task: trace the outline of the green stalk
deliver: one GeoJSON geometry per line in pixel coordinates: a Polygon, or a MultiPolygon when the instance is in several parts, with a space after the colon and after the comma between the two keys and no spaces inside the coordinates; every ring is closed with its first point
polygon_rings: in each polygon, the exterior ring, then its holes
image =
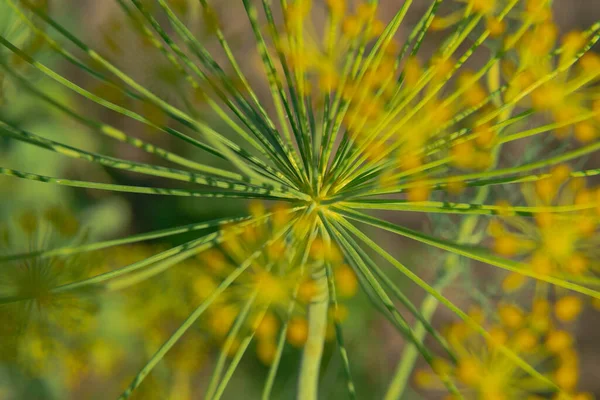
{"type": "MultiPolygon", "coordinates": [[[[384,398],[384,400],[391,400],[400,399],[408,385],[408,381],[413,369],[415,363],[419,354],[416,348],[412,343],[408,343],[403,352],[401,357],[401,361],[398,366],[384,398]]],[[[423,302],[419,311],[425,320],[430,321],[439,303],[433,296],[428,295],[423,302]]],[[[424,325],[418,321],[413,330],[415,337],[422,342],[426,332],[424,325]]],[[[434,287],[436,290],[440,290],[447,283],[453,279],[447,279],[451,274],[454,278],[454,273],[445,275],[434,287]]]]}
{"type": "Polygon", "coordinates": [[[325,271],[321,271],[320,275],[316,280],[319,295],[309,307],[308,312],[308,337],[304,348],[301,365],[297,393],[297,400],[313,400],[318,398],[318,389],[319,373],[325,340],[326,329],[327,325],[328,301],[329,297],[327,277],[325,271]]]}
{"type": "MultiPolygon", "coordinates": [[[[398,366],[385,396],[383,400],[391,400],[400,399],[406,388],[415,363],[419,354],[416,346],[412,343],[408,343],[403,352],[398,366]]],[[[440,291],[448,284],[461,272],[458,264],[460,260],[456,254],[451,254],[446,259],[445,272],[437,281],[433,286],[435,290],[440,291]]],[[[421,305],[419,312],[424,320],[430,322],[440,302],[433,295],[427,295],[421,305]]],[[[459,237],[459,242],[463,243],[463,240],[472,236],[478,217],[476,216],[469,216],[461,225],[461,229],[459,237]]],[[[413,329],[415,337],[422,343],[427,331],[424,324],[418,320],[413,329]]],[[[488,190],[484,190],[487,196],[488,190]]]]}

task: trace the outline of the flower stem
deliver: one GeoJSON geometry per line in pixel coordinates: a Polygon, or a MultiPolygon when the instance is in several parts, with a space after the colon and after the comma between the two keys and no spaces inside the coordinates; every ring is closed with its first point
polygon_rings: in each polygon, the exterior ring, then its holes
{"type": "Polygon", "coordinates": [[[328,297],[327,277],[324,269],[316,280],[319,295],[315,297],[308,310],[308,336],[304,348],[301,365],[297,393],[297,400],[315,400],[318,396],[318,389],[319,373],[325,340],[327,323],[328,301],[328,297]]]}
{"type": "MultiPolygon", "coordinates": [[[[400,399],[407,386],[408,381],[419,353],[415,345],[411,343],[406,346],[401,357],[401,361],[397,368],[392,381],[385,396],[384,400],[393,400],[400,399]]],[[[429,322],[431,319],[439,303],[437,299],[429,294],[422,303],[419,311],[424,319],[429,322]]],[[[458,268],[451,268],[433,287],[439,291],[447,284],[452,281],[458,272],[458,268]]],[[[426,330],[423,324],[418,322],[414,328],[414,333],[415,339],[421,342],[425,336],[426,330]]],[[[459,259],[456,255],[451,255],[452,258],[459,259]]]]}

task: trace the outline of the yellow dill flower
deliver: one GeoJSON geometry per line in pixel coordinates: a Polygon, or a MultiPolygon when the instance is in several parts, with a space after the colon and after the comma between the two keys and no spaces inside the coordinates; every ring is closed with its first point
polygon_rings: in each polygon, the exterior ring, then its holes
{"type": "MultiPolygon", "coordinates": [[[[322,93],[330,93],[338,90],[343,91],[350,82],[345,81],[344,87],[339,87],[340,80],[344,78],[341,72],[344,66],[345,58],[354,51],[353,46],[354,40],[366,33],[368,39],[374,39],[382,33],[384,26],[383,22],[375,18],[376,7],[365,3],[359,4],[352,13],[347,13],[348,9],[346,1],[328,1],[327,5],[330,11],[331,23],[330,28],[319,37],[315,37],[315,30],[310,19],[312,5],[310,1],[301,0],[290,3],[285,11],[286,23],[283,34],[278,43],[279,50],[284,54],[290,67],[297,75],[300,90],[306,90],[315,84],[322,93]]],[[[382,79],[373,75],[374,79],[382,79]]]]}
{"type": "MultiPolygon", "coordinates": [[[[4,295],[25,299],[24,303],[1,306],[6,310],[20,308],[20,318],[23,318],[23,327],[29,323],[29,319],[38,317],[47,322],[60,324],[69,329],[86,329],[86,315],[92,315],[95,307],[87,298],[54,291],[59,286],[85,277],[93,265],[90,257],[62,257],[58,256],[46,257],[42,256],[29,260],[3,262],[2,266],[0,286],[4,295]]],[[[0,244],[3,254],[17,254],[26,249],[41,253],[48,251],[66,244],[80,241],[85,238],[76,218],[65,210],[57,207],[50,207],[41,214],[31,211],[21,213],[4,232],[4,239],[0,244]]]]}
{"type": "Polygon", "coordinates": [[[297,317],[293,317],[289,322],[287,333],[286,332],[288,342],[294,346],[299,347],[304,346],[308,336],[308,324],[305,318],[297,317]]]}
{"type": "MultiPolygon", "coordinates": [[[[340,299],[349,299],[357,293],[358,282],[353,270],[343,263],[343,258],[338,248],[329,246],[321,237],[314,237],[306,251],[305,265],[301,262],[302,254],[297,253],[297,242],[305,239],[306,233],[299,230],[291,232],[288,236],[274,240],[262,250],[260,245],[273,238],[286,221],[283,215],[285,209],[279,204],[268,211],[261,202],[252,202],[249,207],[251,214],[257,217],[265,216],[269,212],[274,212],[265,224],[247,226],[237,235],[233,233],[237,226],[233,225],[224,228],[222,234],[226,239],[219,248],[200,254],[197,259],[205,267],[200,276],[195,278],[194,289],[204,298],[208,297],[222,279],[228,276],[255,252],[259,250],[259,256],[255,258],[248,269],[226,290],[220,295],[210,309],[204,325],[217,342],[226,343],[228,335],[233,332],[236,321],[242,317],[244,321],[235,337],[239,337],[250,332],[256,337],[256,353],[261,362],[269,364],[275,355],[276,339],[285,323],[287,340],[292,346],[302,347],[308,336],[307,306],[321,295],[321,290],[312,276],[326,261],[332,265],[332,278],[340,299]],[[246,304],[251,304],[250,308],[243,314],[246,304]]],[[[348,311],[341,306],[337,311],[331,310],[331,324],[335,320],[340,322],[346,318],[348,311]]],[[[312,217],[308,214],[306,225],[307,230],[312,217]]]]}
{"type": "Polygon", "coordinates": [[[0,305],[0,318],[5,321],[0,329],[0,362],[15,363],[21,371],[49,382],[53,381],[63,389],[76,387],[80,376],[86,372],[82,369],[76,376],[72,372],[75,364],[86,365],[85,349],[91,341],[97,325],[97,314],[100,306],[99,299],[91,297],[86,293],[62,293],[56,288],[85,278],[94,267],[101,263],[101,256],[89,254],[69,257],[59,256],[45,256],[45,252],[86,239],[76,217],[63,208],[52,206],[42,212],[26,211],[13,218],[3,231],[0,243],[0,252],[6,256],[32,251],[39,255],[30,259],[0,262],[0,292],[4,297],[19,299],[19,301],[0,305]],[[51,370],[61,365],[68,372],[61,376],[53,376],[51,370]]]}
{"type": "MultiPolygon", "coordinates": [[[[494,241],[493,248],[498,254],[508,257],[515,257],[522,261],[520,267],[537,275],[556,277],[569,280],[583,279],[595,276],[598,267],[594,251],[598,221],[596,189],[587,189],[582,179],[568,179],[570,171],[565,165],[554,168],[547,176],[533,184],[524,184],[523,193],[528,205],[536,209],[533,218],[520,215],[518,211],[507,204],[503,204],[504,210],[498,219],[490,224],[489,231],[494,241]],[[571,210],[567,213],[559,213],[560,208],[571,210]]],[[[503,282],[504,291],[510,292],[520,288],[526,282],[526,278],[517,271],[510,274],[503,282]]]]}
{"type": "Polygon", "coordinates": [[[577,391],[579,377],[579,361],[572,335],[558,326],[543,326],[538,323],[540,319],[552,320],[549,307],[541,307],[539,303],[529,313],[509,303],[497,307],[497,317],[487,324],[490,337],[486,339],[462,321],[452,324],[445,329],[448,342],[457,357],[456,364],[444,362],[445,367],[437,369],[435,373],[420,369],[415,375],[415,381],[419,387],[430,390],[443,388],[439,377],[450,379],[458,386],[461,394],[467,399],[500,399],[505,400],[531,398],[548,398],[545,396],[575,396],[585,396],[577,391]],[[516,365],[514,360],[499,349],[502,345],[527,362],[539,372],[549,377],[556,387],[531,376],[516,365]]]}
{"type": "MultiPolygon", "coordinates": [[[[542,112],[556,122],[555,135],[562,140],[572,134],[579,142],[588,143],[596,139],[599,127],[596,113],[593,108],[599,73],[600,58],[596,53],[588,52],[573,64],[574,57],[585,45],[588,36],[586,32],[572,31],[559,38],[558,29],[549,15],[532,23],[533,29],[526,31],[516,42],[516,48],[520,56],[518,65],[506,65],[505,70],[508,76],[509,86],[505,95],[506,100],[511,101],[518,96],[524,102],[531,105],[534,110],[542,112]],[[555,50],[561,54],[549,62],[547,54],[555,50]],[[529,87],[533,88],[528,96],[518,95],[529,87]],[[549,81],[547,76],[557,76],[549,81]]],[[[540,7],[547,8],[543,1],[538,6],[530,5],[531,11],[530,18],[537,14],[533,10],[540,7]]]]}
{"type": "MultiPolygon", "coordinates": [[[[359,4],[351,11],[343,1],[329,4],[329,26],[319,40],[314,38],[309,2],[293,2],[287,9],[288,20],[294,16],[294,23],[288,23],[279,42],[279,47],[293,71],[298,88],[309,88],[317,81],[324,100],[341,99],[342,103],[332,103],[342,117],[343,134],[352,144],[353,151],[334,175],[327,176],[321,195],[332,196],[346,189],[353,180],[361,176],[358,171],[379,171],[378,180],[370,184],[374,191],[388,193],[398,186],[406,188],[406,200],[413,202],[427,201],[431,193],[428,175],[441,165],[470,170],[485,170],[493,165],[493,151],[497,145],[501,112],[496,107],[498,101],[490,101],[495,96],[484,83],[481,71],[457,71],[462,64],[452,56],[456,49],[451,42],[449,49],[442,49],[424,65],[416,56],[407,57],[402,64],[398,59],[398,44],[379,27],[375,5],[359,4]],[[355,57],[357,48],[370,42],[372,29],[377,33],[378,45],[370,57],[355,57]],[[456,132],[451,131],[455,116],[459,116],[466,129],[456,132]],[[355,59],[352,75],[344,60],[355,59]],[[458,77],[454,91],[449,83],[454,76],[458,77]]],[[[524,7],[516,6],[517,1],[465,1],[468,12],[464,18],[472,16],[475,22],[485,18],[487,22],[485,35],[499,36],[505,31],[507,14],[519,20],[514,32],[506,37],[503,45],[506,52],[515,52],[519,57],[519,65],[507,78],[505,98],[507,102],[518,96],[532,83],[552,73],[553,63],[544,61],[545,70],[534,73],[536,61],[546,57],[557,39],[547,32],[552,26],[549,1],[525,2],[524,7]],[[545,37],[546,48],[536,39],[536,35],[545,37]],[[530,55],[539,51],[539,57],[530,55]],[[540,49],[534,51],[532,43],[540,49]],[[525,76],[529,77],[527,82],[522,82],[525,76]]],[[[576,122],[565,123],[568,129],[576,129],[578,137],[593,140],[593,128],[588,121],[574,128],[576,122]]],[[[586,42],[571,35],[564,39],[570,49],[586,42]]],[[[568,63],[576,53],[564,51],[560,56],[568,63]]],[[[584,86],[569,85],[573,94],[584,86]]],[[[594,81],[589,72],[586,83],[594,81]]]]}

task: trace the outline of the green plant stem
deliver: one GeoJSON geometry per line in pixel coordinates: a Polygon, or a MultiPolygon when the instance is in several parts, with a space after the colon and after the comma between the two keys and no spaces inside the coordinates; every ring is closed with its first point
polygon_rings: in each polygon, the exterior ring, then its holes
{"type": "MultiPolygon", "coordinates": [[[[400,398],[408,385],[408,381],[419,353],[415,345],[409,342],[402,354],[401,359],[384,399],[387,400],[395,400],[400,398]]],[[[435,297],[428,295],[422,303],[419,311],[423,318],[429,322],[432,318],[440,302],[435,297]]],[[[458,268],[451,268],[433,287],[439,291],[454,279],[458,272],[458,268]]],[[[416,339],[422,341],[426,333],[425,327],[421,322],[417,322],[413,330],[416,339]]],[[[448,258],[456,260],[459,258],[453,255],[448,258]]]]}
{"type": "Polygon", "coordinates": [[[319,373],[325,340],[327,323],[328,303],[329,298],[327,277],[323,269],[316,280],[319,296],[318,295],[308,308],[308,337],[304,349],[300,369],[300,373],[297,392],[297,400],[317,400],[318,390],[319,373]]]}

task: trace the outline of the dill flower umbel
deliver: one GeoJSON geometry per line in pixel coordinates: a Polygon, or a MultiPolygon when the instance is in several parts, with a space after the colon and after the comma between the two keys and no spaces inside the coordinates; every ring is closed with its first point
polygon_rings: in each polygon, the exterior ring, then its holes
{"type": "MultiPolygon", "coordinates": [[[[16,268],[6,275],[13,288],[0,296],[1,307],[27,307],[83,293],[124,300],[122,323],[127,334],[138,338],[139,357],[118,353],[105,362],[126,358],[139,370],[122,393],[121,400],[150,389],[151,396],[198,398],[194,384],[207,353],[205,345],[219,347],[203,389],[206,399],[220,399],[237,385],[229,385],[252,345],[266,372],[261,397],[267,399],[284,389],[287,355],[299,350],[297,398],[317,399],[322,365],[334,355],[326,351],[325,342],[333,338],[349,397],[358,396],[352,361],[357,341],[344,341],[348,321],[359,315],[344,302],[360,289],[366,301],[405,339],[406,346],[384,397],[401,398],[418,354],[440,375],[439,383],[455,397],[518,398],[530,394],[576,396],[577,365],[572,336],[553,330],[547,307],[561,324],[575,320],[582,309],[582,294],[600,300],[597,288],[597,189],[587,189],[582,178],[600,174],[583,163],[599,150],[600,58],[592,49],[600,38],[600,21],[576,31],[561,32],[555,21],[551,0],[429,1],[419,17],[409,18],[418,1],[392,2],[392,12],[375,1],[318,0],[250,1],[117,0],[96,41],[61,19],[60,11],[33,0],[0,0],[8,6],[24,28],[53,54],[48,61],[8,34],[0,34],[3,52],[25,64],[38,78],[49,80],[77,97],[77,108],[63,103],[54,93],[32,83],[5,57],[0,57],[1,72],[25,92],[73,120],[66,128],[75,135],[80,129],[107,140],[100,153],[75,144],[67,137],[61,142],[30,131],[0,111],[0,133],[8,142],[16,141],[110,170],[110,174],[74,179],[30,173],[25,159],[0,168],[1,175],[22,180],[131,195],[140,214],[151,210],[131,235],[90,243],[61,243],[58,249],[33,248],[0,256],[1,262],[47,265],[58,254],[67,266],[89,252],[124,246],[126,253],[113,253],[110,268],[65,277],[16,268]],[[442,289],[451,282],[474,282],[467,261],[476,261],[510,271],[502,289],[515,293],[529,277],[537,282],[531,317],[511,305],[498,307],[498,321],[488,324],[479,313],[466,313],[442,289]],[[383,239],[382,231],[447,253],[439,266],[406,254],[421,248],[383,239]],[[439,304],[461,319],[445,338],[430,321],[439,304]],[[203,215],[202,220],[165,228],[162,213],[188,220],[203,215]],[[429,218],[433,229],[412,230],[409,214],[429,218]],[[447,362],[440,365],[426,334],[447,354],[447,362]],[[165,244],[148,251],[138,243],[161,239],[165,244]],[[483,225],[492,236],[492,248],[481,243],[483,225]],[[413,289],[427,294],[421,307],[413,302],[413,289]],[[237,201],[241,209],[251,200],[247,211],[238,216],[228,207],[237,201]],[[246,61],[258,54],[260,71],[246,61]],[[160,226],[160,230],[136,231],[143,226],[160,226]]],[[[489,286],[465,289],[465,296],[492,298],[489,286]]],[[[33,238],[38,226],[25,218],[23,228],[33,238]]],[[[20,329],[19,321],[10,322],[9,330],[20,329]]]]}
{"type": "Polygon", "coordinates": [[[80,229],[78,220],[66,210],[53,206],[39,213],[32,211],[23,212],[2,230],[1,250],[3,254],[34,252],[37,256],[27,260],[2,261],[0,271],[0,290],[4,299],[15,299],[0,305],[0,317],[4,322],[0,332],[2,340],[0,362],[9,365],[17,365],[29,375],[43,377],[59,360],[65,371],[62,384],[72,388],[78,384],[72,373],[83,368],[86,356],[80,353],[88,341],[88,336],[96,326],[95,316],[99,308],[98,300],[83,293],[60,292],[61,286],[84,278],[93,265],[89,256],[84,254],[77,257],[47,256],[46,253],[66,244],[78,243],[86,238],[80,229]]]}
{"type": "MultiPolygon", "coordinates": [[[[597,188],[587,188],[583,177],[570,179],[571,171],[567,165],[560,165],[532,184],[523,184],[522,192],[528,204],[534,212],[533,221],[520,215],[518,210],[505,203],[499,204],[499,218],[490,224],[489,231],[494,240],[493,249],[500,255],[508,257],[517,257],[522,260],[521,268],[531,272],[535,276],[555,277],[589,284],[594,280],[597,270],[597,242],[598,206],[600,202],[597,188]]],[[[505,291],[510,292],[518,289],[528,280],[518,269],[505,279],[502,286],[505,291]]]]}
{"type": "MultiPolygon", "coordinates": [[[[498,306],[488,329],[489,335],[485,338],[463,322],[453,323],[445,328],[447,340],[456,358],[455,364],[439,358],[434,364],[435,373],[425,370],[417,371],[415,377],[417,385],[428,390],[445,388],[438,377],[450,377],[461,389],[461,394],[468,399],[517,399],[560,398],[589,399],[591,395],[577,392],[579,373],[579,359],[572,334],[553,322],[548,304],[544,301],[534,303],[532,310],[528,312],[513,304],[503,304],[498,306]],[[552,379],[545,382],[534,379],[516,365],[512,357],[519,357],[540,372],[552,379]],[[511,351],[510,356],[500,350],[500,345],[511,351]]],[[[474,310],[471,315],[484,324],[482,310],[474,310]]]]}
{"type": "MultiPolygon", "coordinates": [[[[247,272],[218,297],[208,314],[206,322],[207,328],[216,338],[224,339],[225,353],[235,352],[241,338],[248,334],[256,336],[256,350],[258,358],[265,364],[271,364],[277,354],[277,341],[282,331],[290,345],[303,348],[308,336],[307,308],[309,304],[323,296],[323,288],[315,277],[327,273],[322,261],[326,260],[340,299],[348,299],[356,294],[358,284],[355,274],[349,266],[342,264],[342,256],[338,248],[327,246],[321,238],[315,237],[304,254],[297,251],[300,245],[293,243],[301,241],[310,227],[310,217],[305,217],[307,221],[297,223],[298,228],[282,238],[272,241],[251,264],[247,272]]],[[[231,235],[225,226],[224,236],[232,236],[223,241],[221,252],[215,249],[200,254],[200,261],[205,265],[207,270],[194,286],[201,297],[206,297],[264,242],[275,235],[289,219],[285,206],[281,205],[273,207],[273,215],[265,225],[247,226],[241,234],[231,235]]],[[[339,321],[346,318],[347,311],[339,304],[330,304],[330,332],[333,328],[333,319],[339,321]]],[[[252,215],[259,217],[264,215],[267,211],[261,203],[252,203],[250,207],[252,215]]]]}

